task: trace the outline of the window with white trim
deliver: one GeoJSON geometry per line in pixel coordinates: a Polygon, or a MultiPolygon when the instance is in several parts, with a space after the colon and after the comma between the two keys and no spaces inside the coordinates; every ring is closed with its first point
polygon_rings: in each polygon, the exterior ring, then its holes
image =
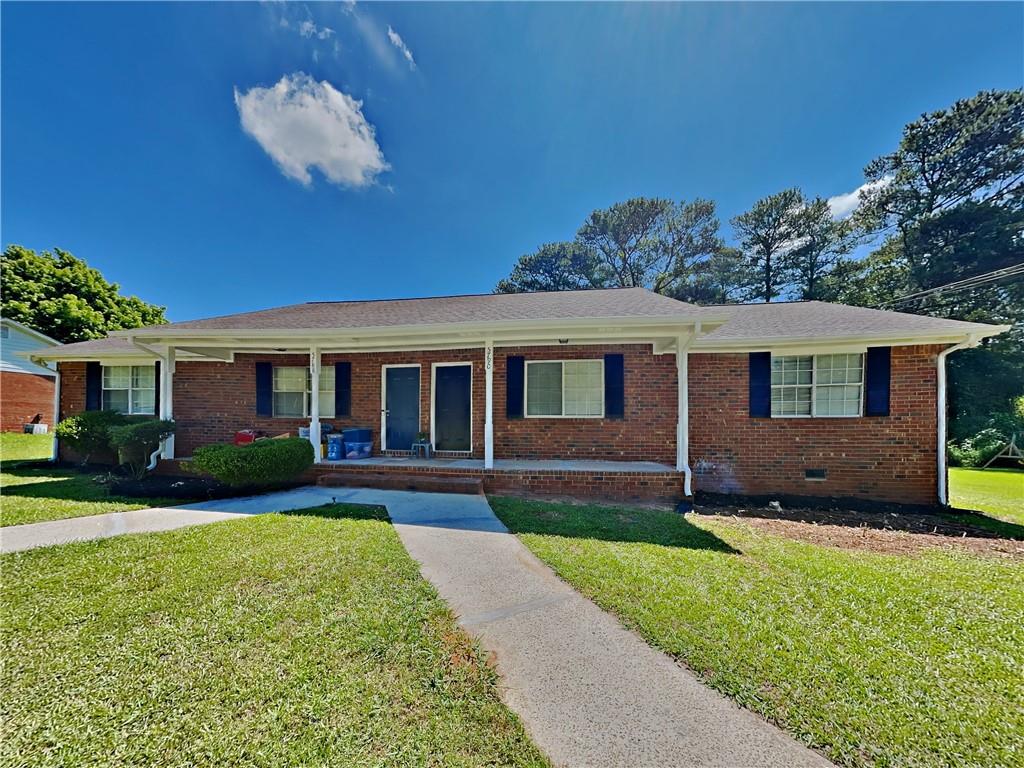
{"type": "MultiPolygon", "coordinates": [[[[281,417],[307,418],[310,414],[311,392],[311,376],[307,366],[274,366],[273,371],[273,416],[281,417]]],[[[333,365],[321,366],[319,382],[319,418],[335,418],[335,369],[333,365]]]]}
{"type": "Polygon", "coordinates": [[[841,417],[860,416],[862,411],[864,369],[864,357],[861,353],[843,354],[786,356],[771,356],[771,416],[776,417],[841,417]]]}
{"type": "Polygon", "coordinates": [[[550,361],[526,361],[525,391],[526,417],[602,417],[604,413],[604,360],[592,360],[550,361]]]}
{"type": "Polygon", "coordinates": [[[102,409],[131,415],[153,415],[155,411],[156,376],[154,365],[116,366],[103,365],[102,370],[102,409]]]}

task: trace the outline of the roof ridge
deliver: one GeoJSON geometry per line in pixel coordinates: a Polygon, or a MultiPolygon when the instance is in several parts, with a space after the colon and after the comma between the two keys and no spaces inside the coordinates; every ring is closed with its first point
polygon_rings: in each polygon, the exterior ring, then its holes
{"type": "Polygon", "coordinates": [[[424,301],[440,299],[466,298],[503,297],[534,295],[588,293],[603,291],[640,290],[657,295],[661,295],[643,286],[612,286],[611,287],[562,290],[529,291],[510,293],[500,293],[496,292],[457,294],[392,298],[364,299],[332,300],[309,301],[287,306],[300,306],[311,305],[373,303],[407,301],[424,301]]]}

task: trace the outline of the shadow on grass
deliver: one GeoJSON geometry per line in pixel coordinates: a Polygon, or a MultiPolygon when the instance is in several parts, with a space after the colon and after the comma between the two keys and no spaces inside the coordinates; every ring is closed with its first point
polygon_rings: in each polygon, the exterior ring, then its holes
{"type": "Polygon", "coordinates": [[[348,504],[327,504],[321,506],[285,511],[280,513],[287,516],[304,517],[314,516],[329,519],[373,520],[391,523],[385,507],[376,505],[348,504]]]}
{"type": "Polygon", "coordinates": [[[504,497],[491,497],[489,501],[496,514],[512,532],[627,543],[647,543],[670,547],[707,550],[723,553],[740,554],[737,550],[713,534],[688,522],[684,516],[674,512],[656,510],[585,505],[527,500],[504,497]]]}
{"type": "Polygon", "coordinates": [[[95,481],[96,474],[75,472],[56,469],[27,469],[11,468],[4,466],[3,473],[24,480],[17,484],[5,484],[2,490],[3,496],[90,501],[100,501],[109,499],[107,484],[95,481]]]}

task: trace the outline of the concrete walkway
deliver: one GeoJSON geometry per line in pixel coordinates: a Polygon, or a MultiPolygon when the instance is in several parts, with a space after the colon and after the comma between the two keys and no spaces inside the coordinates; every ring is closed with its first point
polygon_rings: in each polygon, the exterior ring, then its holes
{"type": "MultiPolygon", "coordinates": [[[[830,766],[829,762],[765,721],[703,685],[697,677],[623,627],[616,620],[564,583],[504,528],[482,496],[310,487],[245,499],[230,499],[168,510],[142,510],[154,514],[146,518],[130,511],[131,531],[159,530],[253,514],[314,506],[330,502],[386,505],[400,539],[465,627],[493,652],[504,682],[503,699],[522,718],[532,738],[557,766],[830,766]]],[[[57,543],[71,534],[43,523],[16,527],[37,530],[18,534],[17,542],[57,543]]],[[[115,534],[110,525],[78,520],[60,521],[86,538],[115,534]]],[[[4,529],[3,550],[9,551],[8,533],[16,529],[4,529]]]]}

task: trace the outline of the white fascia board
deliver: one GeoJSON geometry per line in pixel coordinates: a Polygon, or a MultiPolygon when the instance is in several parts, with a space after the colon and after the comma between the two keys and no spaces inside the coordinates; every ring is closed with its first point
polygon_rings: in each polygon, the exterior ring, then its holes
{"type": "Polygon", "coordinates": [[[909,346],[927,344],[959,343],[971,335],[980,338],[994,336],[1009,330],[1011,326],[1005,325],[999,326],[978,324],[973,328],[966,328],[961,332],[946,331],[929,334],[878,334],[838,337],[809,338],[805,337],[779,337],[771,339],[740,340],[718,343],[695,341],[691,348],[692,353],[728,353],[784,350],[796,354],[800,350],[820,351],[824,349],[848,348],[854,350],[858,348],[862,351],[869,346],[909,346]]]}
{"type": "Polygon", "coordinates": [[[597,333],[630,329],[653,328],[671,328],[677,333],[698,323],[709,329],[726,321],[726,316],[697,315],[693,317],[634,317],[576,318],[539,321],[511,321],[451,323],[361,327],[357,328],[255,329],[225,329],[160,327],[115,331],[109,335],[149,343],[185,343],[199,339],[301,339],[309,341],[322,339],[343,341],[387,336],[408,337],[429,335],[448,336],[490,337],[500,333],[530,333],[550,336],[564,333],[568,331],[597,333]]]}

